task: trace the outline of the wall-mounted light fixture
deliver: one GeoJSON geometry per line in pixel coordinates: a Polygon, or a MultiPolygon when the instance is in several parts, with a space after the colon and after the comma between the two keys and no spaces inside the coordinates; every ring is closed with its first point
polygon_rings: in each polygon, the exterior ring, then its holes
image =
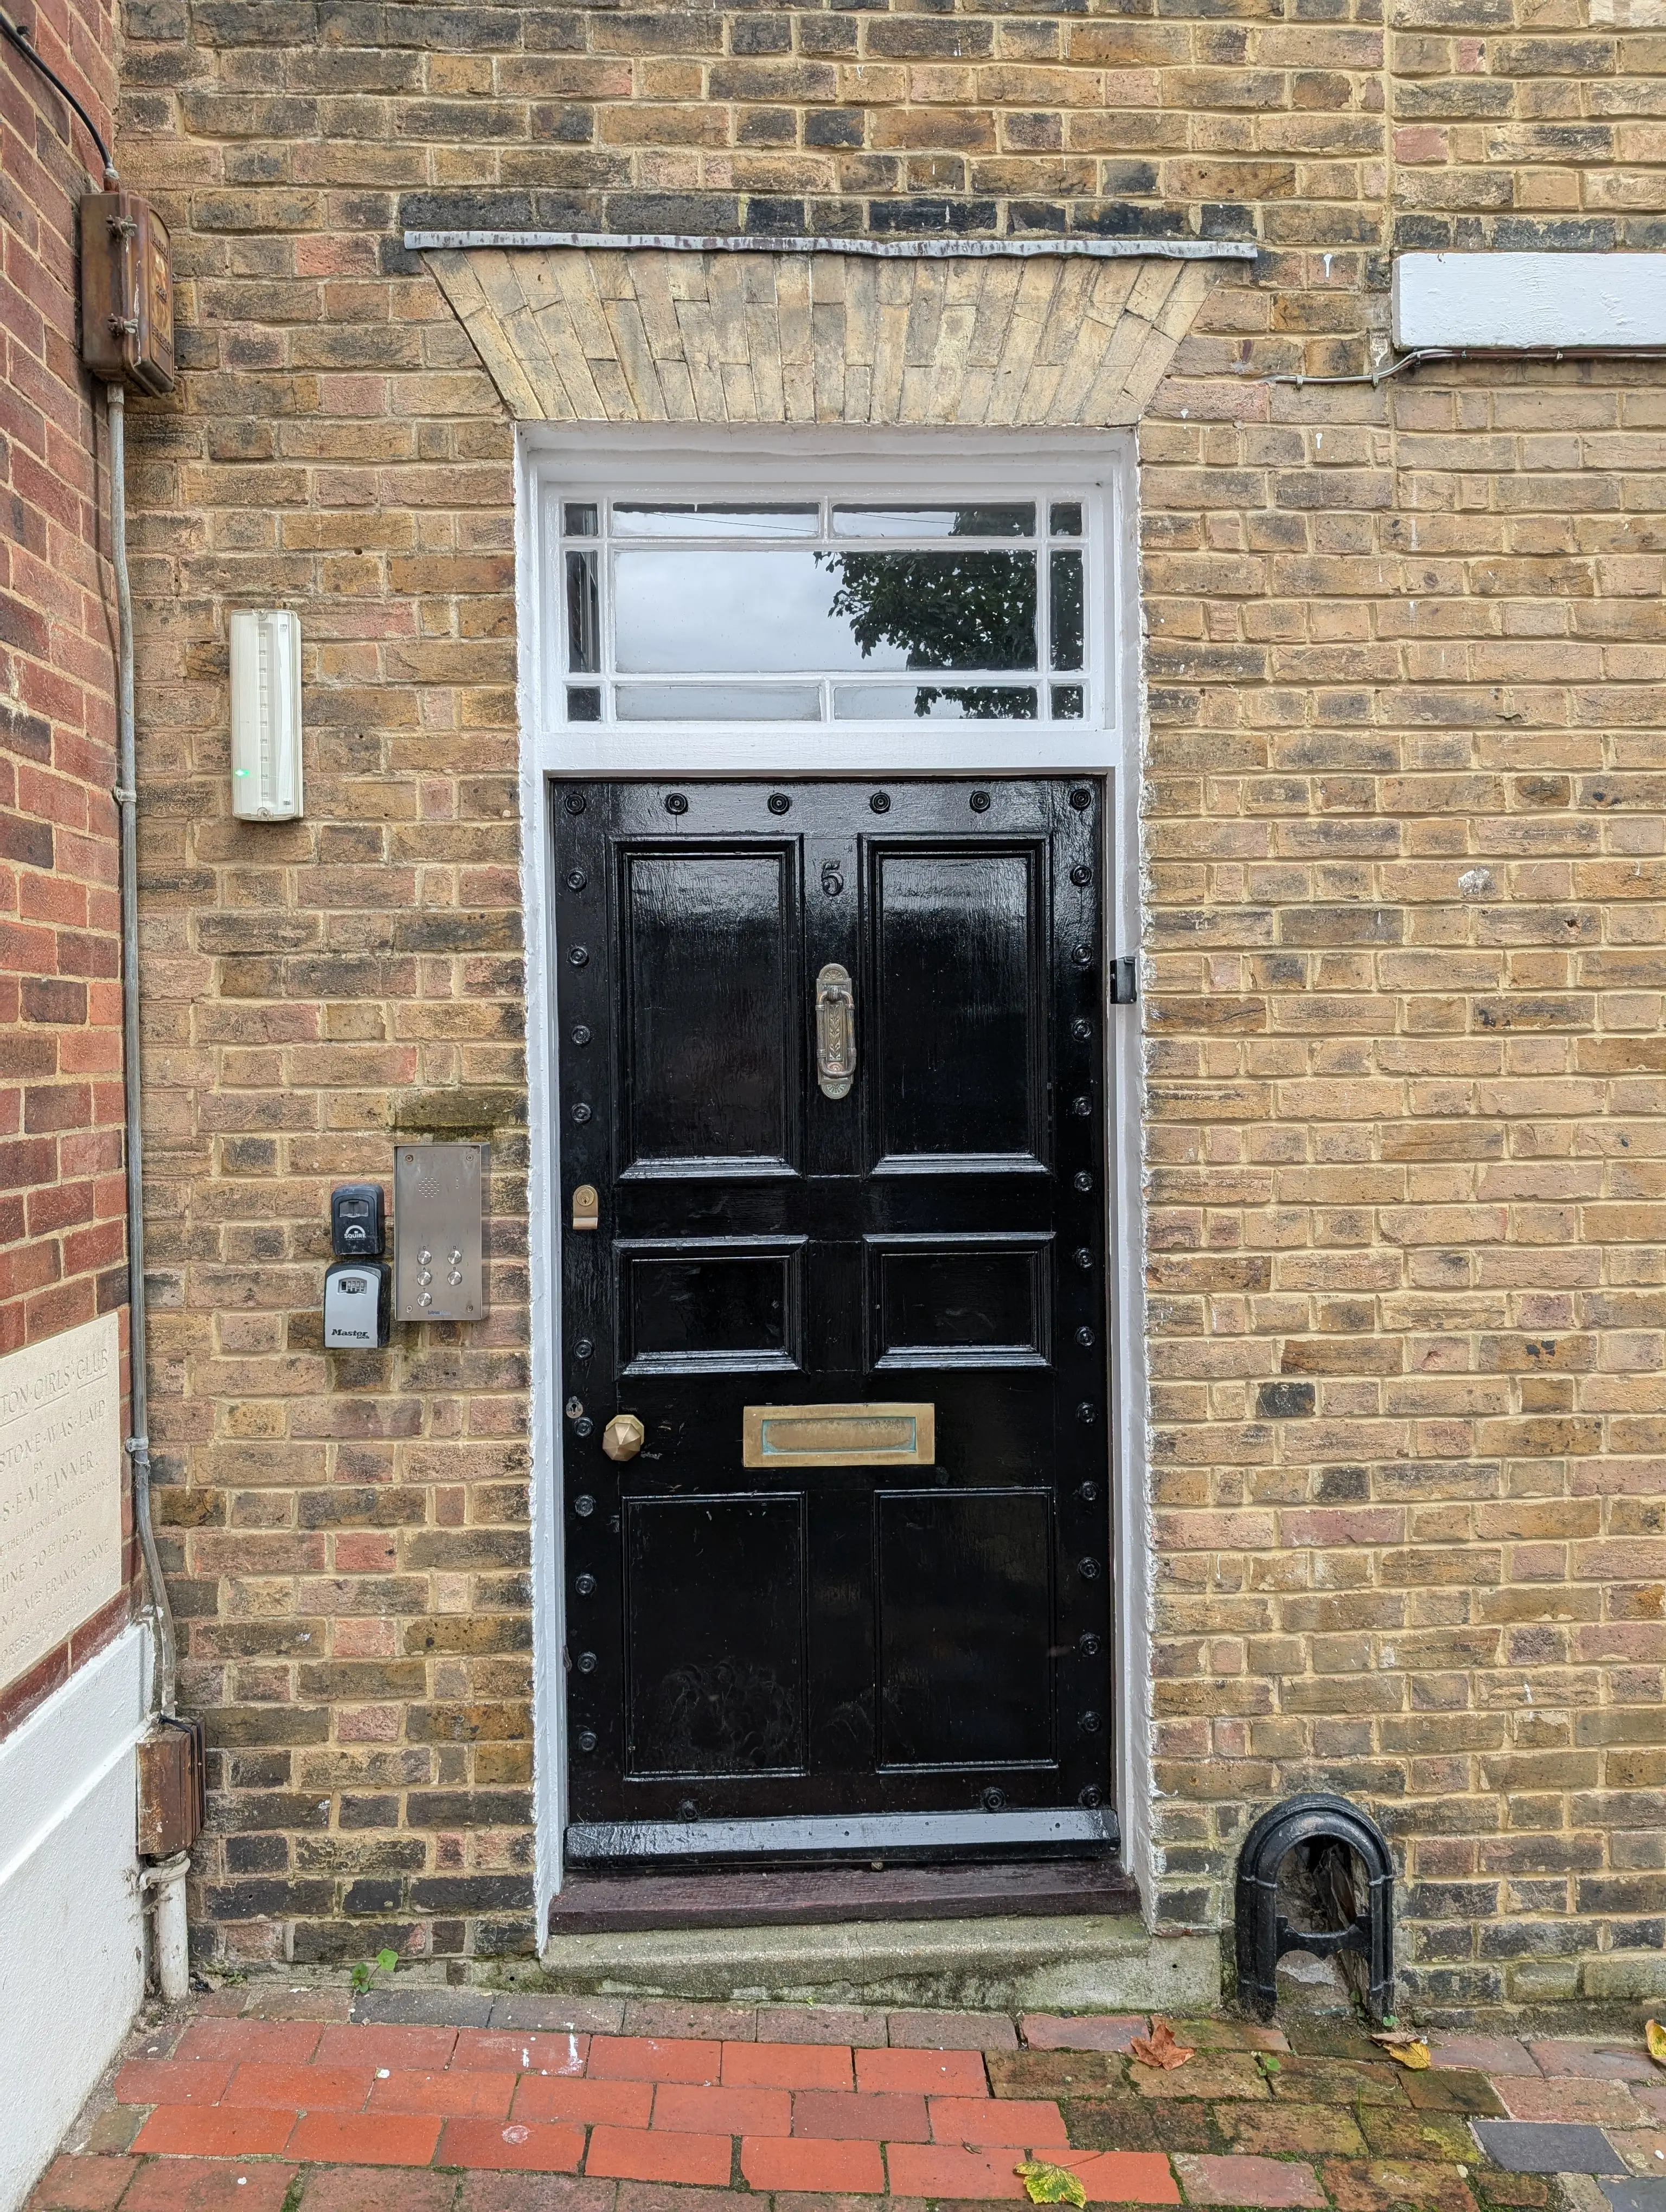
{"type": "Polygon", "coordinates": [[[234,816],[241,819],[274,821],[299,817],[303,811],[299,617],[291,611],[263,609],[233,612],[230,620],[231,734],[234,816]]]}

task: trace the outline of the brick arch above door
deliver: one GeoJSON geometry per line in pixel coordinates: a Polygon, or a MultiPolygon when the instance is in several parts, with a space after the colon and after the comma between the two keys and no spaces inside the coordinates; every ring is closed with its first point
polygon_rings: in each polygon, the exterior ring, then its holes
{"type": "Polygon", "coordinates": [[[1130,426],[1140,419],[1225,264],[1254,251],[1242,246],[1004,252],[930,247],[882,258],[818,241],[792,249],[738,252],[655,242],[639,246],[439,242],[435,234],[411,234],[515,421],[1089,428],[1130,426]]]}

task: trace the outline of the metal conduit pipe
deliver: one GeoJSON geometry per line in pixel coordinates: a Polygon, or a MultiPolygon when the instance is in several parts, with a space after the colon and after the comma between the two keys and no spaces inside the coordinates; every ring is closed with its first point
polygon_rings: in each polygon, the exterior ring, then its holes
{"type": "MultiPolygon", "coordinates": [[[[112,549],[118,616],[118,781],[113,793],[119,812],[125,1157],[130,1321],[130,1433],[125,1444],[131,1468],[134,1516],[144,1562],[148,1615],[156,1649],[152,1709],[171,1716],[176,1708],[177,1651],[173,1618],[159,1558],[152,1521],[148,1419],[147,1329],[144,1262],[137,888],[135,684],[131,586],[126,552],[125,468],[125,390],[119,382],[107,385],[112,549]]],[[[176,1884],[180,1918],[183,1923],[184,1889],[176,1884]]]]}

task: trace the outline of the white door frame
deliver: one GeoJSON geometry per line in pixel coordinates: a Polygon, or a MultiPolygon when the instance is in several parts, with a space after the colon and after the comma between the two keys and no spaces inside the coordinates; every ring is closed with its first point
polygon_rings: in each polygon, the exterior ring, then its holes
{"type": "MultiPolygon", "coordinates": [[[[534,1655],[534,1785],[538,1942],[544,1948],[550,1899],[560,1890],[566,1810],[563,1523],[560,1505],[560,1221],[555,1119],[560,1042],[553,1015],[553,924],[547,787],[559,776],[663,778],[1085,773],[1106,775],[1113,799],[1109,842],[1115,880],[1105,906],[1108,954],[1137,954],[1140,917],[1140,795],[1144,715],[1137,540],[1137,452],[1133,431],[970,431],[548,423],[519,428],[515,459],[522,889],[526,936],[531,1376],[531,1540],[534,1655]],[[567,724],[562,718],[559,575],[551,536],[556,500],[604,492],[725,498],[836,486],[853,496],[1018,495],[1045,475],[1102,500],[1104,521],[1088,569],[1087,625],[1103,712],[1081,724],[950,721],[727,726],[567,724]]],[[[1150,1908],[1152,1873],[1149,1636],[1151,1571],[1141,1144],[1144,1097],[1138,1007],[1107,1007],[1107,1249],[1115,1301],[1109,1337],[1113,1412],[1112,1553],[1115,1578],[1116,1794],[1123,1861],[1150,1908]]]]}

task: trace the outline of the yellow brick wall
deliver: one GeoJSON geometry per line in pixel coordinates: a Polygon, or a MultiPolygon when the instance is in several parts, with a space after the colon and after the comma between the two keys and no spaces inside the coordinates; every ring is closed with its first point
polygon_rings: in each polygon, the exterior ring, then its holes
{"type": "Polygon", "coordinates": [[[158,1437],[191,1697],[215,1709],[214,1810],[198,1898],[210,1942],[233,1958],[489,1954],[530,1945],[522,1062],[509,426],[468,340],[401,231],[405,224],[1250,237],[1265,250],[1212,293],[1140,433],[1150,700],[1148,969],[1157,1821],[1166,1921],[1208,1926],[1227,1912],[1236,1839],[1261,1806],[1304,1784],[1341,1788],[1378,1813],[1404,1867],[1402,1951],[1423,1993],[1451,2002],[1659,1987],[1666,1926],[1663,1146],[1662,376],[1657,364],[1471,367],[1299,392],[1270,374],[1358,371],[1384,343],[1390,246],[1660,244],[1660,36],[1554,0],[1402,0],[1386,35],[1368,0],[1311,21],[1182,0],[1159,15],[982,9],[448,9],[237,0],[130,0],[123,155],[174,229],[186,374],[175,402],[136,412],[158,1437]],[[385,1361],[324,1361],[316,1317],[329,1184],[386,1170],[393,1129],[492,1134],[497,1215],[489,1330],[406,1332],[385,1361]],[[306,618],[308,817],[281,830],[227,819],[226,612],[271,599],[306,618]]]}

